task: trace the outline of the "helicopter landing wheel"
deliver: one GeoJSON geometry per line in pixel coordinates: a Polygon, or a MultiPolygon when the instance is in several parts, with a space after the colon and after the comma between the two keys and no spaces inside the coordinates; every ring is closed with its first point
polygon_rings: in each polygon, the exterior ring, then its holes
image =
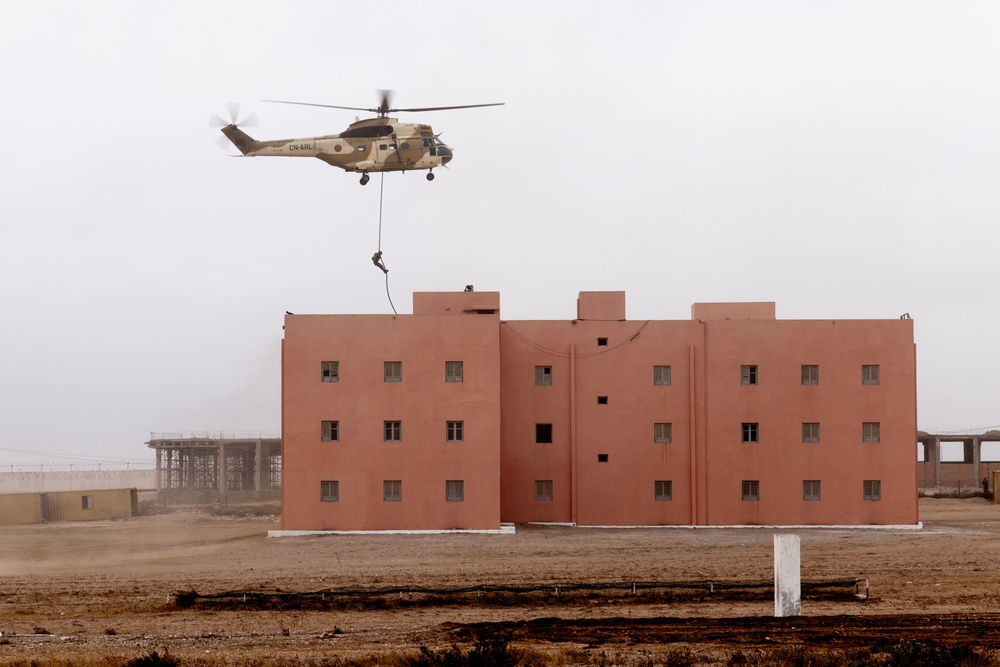
{"type": "Polygon", "coordinates": [[[435,176],[432,172],[428,172],[427,176],[426,174],[426,179],[429,181],[433,181],[435,177],[435,176]]]}
{"type": "Polygon", "coordinates": [[[363,174],[359,182],[362,186],[366,185],[369,181],[370,179],[369,175],[367,173],[363,174]]]}

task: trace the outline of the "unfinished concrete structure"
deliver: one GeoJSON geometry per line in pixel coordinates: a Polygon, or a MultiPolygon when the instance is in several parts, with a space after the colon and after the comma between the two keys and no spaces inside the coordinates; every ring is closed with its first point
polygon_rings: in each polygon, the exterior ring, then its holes
{"type": "Polygon", "coordinates": [[[152,433],[147,445],[156,451],[156,484],[158,499],[163,502],[181,503],[236,502],[272,499],[279,500],[282,480],[282,443],[277,434],[242,434],[152,433]]]}
{"type": "Polygon", "coordinates": [[[984,460],[983,451],[984,443],[1000,443],[1000,428],[988,427],[983,429],[962,431],[953,431],[932,433],[920,431],[916,434],[919,447],[918,484],[922,491],[929,492],[941,488],[961,490],[983,490],[983,481],[987,480],[988,491],[996,492],[996,487],[991,482],[994,471],[1000,471],[1000,457],[995,456],[990,460],[984,460]],[[945,461],[944,445],[948,443],[960,444],[962,449],[961,460],[945,461]]]}

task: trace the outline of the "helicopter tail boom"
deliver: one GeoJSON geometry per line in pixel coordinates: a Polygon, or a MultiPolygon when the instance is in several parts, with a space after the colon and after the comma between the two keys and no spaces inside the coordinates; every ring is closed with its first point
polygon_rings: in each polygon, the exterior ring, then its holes
{"type": "Polygon", "coordinates": [[[259,142],[251,137],[241,130],[233,123],[221,128],[221,132],[238,148],[243,155],[247,155],[251,154],[259,148],[259,142]]]}

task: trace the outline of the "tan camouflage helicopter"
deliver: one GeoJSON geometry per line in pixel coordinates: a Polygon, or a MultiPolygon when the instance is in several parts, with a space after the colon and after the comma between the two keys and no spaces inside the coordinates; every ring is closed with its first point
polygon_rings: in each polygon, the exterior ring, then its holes
{"type": "Polygon", "coordinates": [[[241,130],[239,126],[252,124],[254,116],[239,122],[239,106],[234,104],[228,105],[230,117],[229,122],[213,114],[212,126],[218,128],[247,157],[262,156],[313,157],[349,172],[361,173],[360,184],[365,185],[370,181],[369,172],[428,170],[426,177],[429,182],[434,179],[433,169],[447,164],[453,157],[453,150],[441,141],[428,124],[402,123],[387,114],[398,112],[422,112],[504,105],[499,103],[417,108],[389,108],[389,91],[382,91],[381,104],[376,108],[365,108],[272,100],[263,100],[268,102],[371,112],[376,113],[377,117],[362,120],[358,119],[340,134],[303,138],[259,141],[254,139],[241,130]]]}

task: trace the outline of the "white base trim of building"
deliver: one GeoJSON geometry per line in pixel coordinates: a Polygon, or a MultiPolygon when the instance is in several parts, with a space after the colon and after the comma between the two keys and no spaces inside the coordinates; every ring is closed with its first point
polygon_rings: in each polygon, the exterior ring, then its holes
{"type": "Polygon", "coordinates": [[[511,523],[502,523],[499,529],[451,529],[409,530],[268,530],[268,538],[326,535],[429,535],[452,534],[482,534],[515,535],[515,525],[511,523]]]}

